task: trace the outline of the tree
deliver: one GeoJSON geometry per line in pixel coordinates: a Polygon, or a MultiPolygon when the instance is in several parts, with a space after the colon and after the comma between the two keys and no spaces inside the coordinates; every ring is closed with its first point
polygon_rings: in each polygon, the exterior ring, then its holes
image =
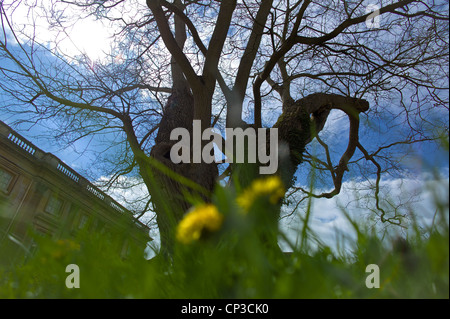
{"type": "MultiPolygon", "coordinates": [[[[280,148],[278,172],[288,190],[287,199],[298,193],[297,203],[310,196],[330,198],[339,193],[347,171],[360,168],[367,178],[375,178],[375,199],[379,210],[378,188],[381,174],[399,168],[399,161],[388,154],[410,144],[437,139],[441,133],[448,133],[448,3],[437,1],[389,1],[378,7],[369,6],[365,1],[329,0],[275,1],[271,0],[235,1],[147,0],[145,4],[132,0],[90,1],[52,1],[51,6],[35,1],[1,1],[2,35],[0,43],[1,87],[10,98],[4,100],[4,111],[16,113],[26,111],[33,121],[52,117],[60,123],[61,135],[73,140],[103,132],[117,132],[122,150],[111,169],[111,184],[119,177],[137,171],[147,187],[157,219],[164,251],[170,252],[174,227],[191,204],[186,199],[187,193],[207,201],[221,170],[231,182],[234,174],[245,187],[258,175],[258,164],[234,163],[226,167],[213,163],[173,163],[169,155],[175,141],[169,139],[173,128],[186,128],[191,134],[193,120],[201,120],[202,130],[211,127],[248,128],[277,127],[280,148]],[[115,31],[113,46],[104,60],[92,61],[87,54],[71,55],[62,51],[57,42],[43,44],[39,38],[39,18],[47,19],[52,29],[66,36],[73,20],[88,17],[99,19],[115,31]],[[317,194],[296,182],[299,170],[312,171],[329,174],[324,180],[330,183],[332,190],[317,194]],[[348,130],[327,142],[323,134],[330,114],[340,111],[347,117],[348,130]],[[27,6],[30,24],[24,27],[15,23],[12,14],[17,8],[27,6]],[[385,141],[374,137],[383,129],[393,132],[385,141]],[[332,152],[334,148],[343,139],[347,142],[340,155],[332,152]],[[310,147],[314,142],[323,151],[312,153],[310,147]],[[372,130],[369,123],[378,123],[372,130]],[[45,63],[51,60],[52,68],[45,63]]],[[[399,217],[380,214],[382,222],[399,223],[399,217]]]]}

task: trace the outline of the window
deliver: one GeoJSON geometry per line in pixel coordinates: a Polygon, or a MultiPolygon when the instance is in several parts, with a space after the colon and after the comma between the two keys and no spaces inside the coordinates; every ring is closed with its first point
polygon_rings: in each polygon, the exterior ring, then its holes
{"type": "Polygon", "coordinates": [[[1,168],[0,169],[0,191],[5,192],[3,193],[8,193],[10,189],[10,186],[13,180],[14,176],[13,174],[1,168]]]}
{"type": "Polygon", "coordinates": [[[61,214],[61,210],[63,205],[63,201],[55,196],[53,195],[51,195],[48,200],[47,204],[45,208],[45,212],[49,213],[53,215],[58,216],[61,214]]]}

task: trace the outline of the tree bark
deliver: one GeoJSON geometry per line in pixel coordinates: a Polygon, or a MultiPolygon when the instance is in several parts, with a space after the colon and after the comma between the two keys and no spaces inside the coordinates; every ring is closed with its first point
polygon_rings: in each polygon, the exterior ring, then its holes
{"type": "MultiPolygon", "coordinates": [[[[164,40],[172,55],[171,65],[172,73],[172,92],[165,105],[157,136],[150,155],[153,159],[164,165],[170,170],[196,184],[208,192],[212,191],[218,172],[216,164],[193,163],[192,148],[190,156],[190,163],[173,164],[170,157],[170,150],[177,141],[170,141],[170,135],[173,129],[184,128],[190,133],[191,140],[189,145],[193,146],[193,122],[194,118],[202,120],[202,130],[210,126],[211,106],[212,95],[214,90],[215,82],[211,81],[205,82],[203,78],[196,75],[193,71],[182,51],[186,40],[186,25],[181,16],[174,14],[175,36],[173,37],[162,12],[161,8],[156,2],[148,1],[149,8],[153,11],[164,40]]],[[[161,241],[161,252],[165,255],[170,255],[172,250],[176,226],[191,205],[186,197],[201,197],[204,201],[209,201],[209,197],[185,185],[181,181],[151,166],[148,188],[156,212],[161,241]]],[[[182,1],[176,0],[173,4],[181,13],[184,9],[182,1]]]]}
{"type": "Polygon", "coordinates": [[[303,155],[306,147],[318,134],[323,129],[331,110],[336,109],[343,111],[349,117],[350,127],[348,146],[336,167],[333,171],[333,179],[335,190],[330,193],[328,197],[339,193],[344,173],[347,169],[347,163],[353,155],[357,145],[358,140],[359,122],[359,113],[369,110],[369,104],[366,100],[348,97],[335,94],[316,93],[295,101],[288,98],[283,105],[283,112],[273,127],[279,129],[279,169],[278,173],[281,177],[286,188],[293,186],[294,180],[294,175],[297,170],[298,166],[303,160],[303,155]]]}
{"type": "MultiPolygon", "coordinates": [[[[182,91],[174,91],[168,99],[155,141],[155,144],[151,151],[150,156],[164,165],[169,169],[195,183],[207,191],[212,192],[218,173],[217,167],[215,163],[208,164],[204,163],[185,163],[174,164],[170,157],[170,151],[172,147],[178,141],[170,141],[170,135],[171,131],[176,128],[184,128],[188,130],[192,139],[194,108],[194,100],[191,94],[187,89],[182,91]]],[[[171,254],[174,237],[174,231],[176,226],[191,205],[187,199],[188,194],[192,197],[199,197],[205,201],[209,201],[208,197],[187,186],[161,171],[153,168],[152,172],[154,180],[149,189],[157,216],[157,221],[160,233],[162,254],[171,254]]],[[[192,153],[190,157],[192,160],[192,153]]]]}

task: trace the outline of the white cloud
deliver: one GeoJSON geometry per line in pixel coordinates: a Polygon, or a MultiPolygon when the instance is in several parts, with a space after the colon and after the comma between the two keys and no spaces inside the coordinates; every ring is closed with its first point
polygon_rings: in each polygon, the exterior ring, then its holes
{"type": "MultiPolygon", "coordinates": [[[[112,178],[110,177],[102,176],[94,183],[97,185],[104,191],[122,205],[132,211],[137,212],[142,211],[145,207],[149,198],[149,195],[146,186],[143,182],[141,178],[137,177],[121,176],[113,183],[113,186],[108,189],[101,186],[104,185],[112,178]]],[[[147,215],[142,218],[143,223],[147,221],[152,217],[147,215]]]]}
{"type": "MultiPolygon", "coordinates": [[[[57,51],[69,57],[73,57],[82,54],[86,54],[91,61],[99,60],[105,57],[110,52],[113,41],[113,35],[117,30],[112,23],[108,22],[103,19],[96,19],[91,16],[80,18],[81,13],[77,10],[76,6],[64,4],[59,2],[55,3],[48,1],[35,1],[31,2],[26,0],[20,1],[5,0],[2,4],[5,9],[6,14],[18,40],[22,43],[28,43],[31,39],[35,42],[41,44],[54,52],[57,51]],[[58,23],[63,23],[64,27],[58,23]]],[[[12,41],[10,35],[7,40],[12,41]]]]}
{"type": "MultiPolygon", "coordinates": [[[[308,226],[315,235],[325,244],[336,250],[338,249],[337,244],[341,245],[340,249],[350,249],[348,245],[356,236],[356,232],[341,209],[345,209],[349,217],[362,226],[371,227],[381,234],[385,230],[389,236],[405,235],[409,230],[381,222],[380,217],[375,214],[375,200],[369,184],[375,181],[364,181],[356,182],[344,182],[340,194],[331,199],[313,199],[311,213],[308,226]],[[344,243],[347,238],[349,242],[344,243]]],[[[384,199],[379,203],[387,212],[386,217],[393,217],[387,215],[396,209],[398,214],[408,216],[403,220],[404,226],[410,226],[412,222],[412,215],[416,218],[418,225],[427,230],[435,220],[436,209],[439,203],[446,207],[446,217],[448,223],[449,184],[448,169],[436,178],[428,173],[422,173],[414,178],[410,177],[394,179],[385,178],[380,181],[380,198],[384,199]]],[[[300,219],[305,217],[305,207],[298,209],[294,216],[282,220],[279,227],[293,243],[299,242],[303,223],[300,219]]],[[[291,250],[286,243],[281,242],[280,246],[286,250],[291,250]]]]}
{"type": "Polygon", "coordinates": [[[70,33],[70,40],[67,38],[61,41],[60,47],[61,46],[72,55],[80,52],[85,54],[93,61],[100,59],[110,52],[112,41],[112,35],[100,20],[96,20],[89,18],[76,23],[69,31],[70,33]]]}

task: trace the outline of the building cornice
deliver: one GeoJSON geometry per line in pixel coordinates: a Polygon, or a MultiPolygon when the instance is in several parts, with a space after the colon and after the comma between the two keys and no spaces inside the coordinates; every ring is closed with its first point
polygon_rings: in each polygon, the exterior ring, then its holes
{"type": "Polygon", "coordinates": [[[76,186],[82,191],[108,207],[112,208],[116,213],[121,214],[128,215],[133,218],[137,226],[143,230],[148,232],[149,228],[144,224],[138,220],[134,219],[132,212],[128,210],[119,203],[98,188],[56,156],[50,153],[45,152],[0,120],[0,141],[9,146],[33,162],[50,170],[52,173],[65,179],[74,186],[76,186]]]}

